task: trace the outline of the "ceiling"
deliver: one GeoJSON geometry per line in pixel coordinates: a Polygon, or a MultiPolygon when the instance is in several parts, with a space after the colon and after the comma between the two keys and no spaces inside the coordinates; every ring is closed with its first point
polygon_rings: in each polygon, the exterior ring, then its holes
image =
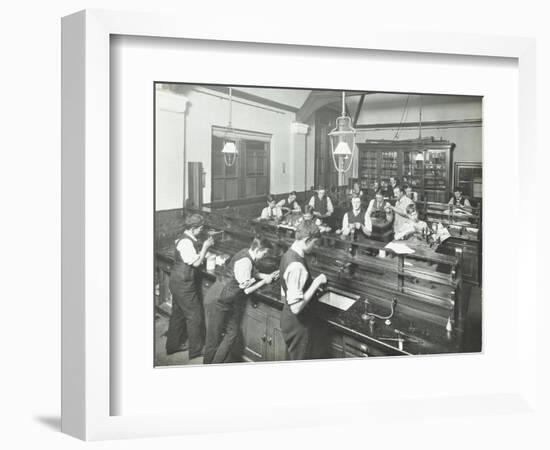
{"type": "MultiPolygon", "coordinates": [[[[233,97],[242,98],[246,100],[257,101],[296,113],[296,120],[300,122],[307,122],[312,116],[314,112],[321,108],[330,108],[337,112],[341,112],[341,97],[342,91],[334,90],[315,90],[305,89],[233,86],[233,97]]],[[[360,123],[369,123],[369,115],[373,110],[381,112],[398,107],[402,108],[407,105],[411,107],[420,102],[425,106],[466,100],[469,97],[426,94],[387,93],[359,91],[346,91],[346,109],[349,115],[360,123]]],[[[215,85],[191,85],[174,83],[165,85],[162,87],[185,95],[187,91],[196,87],[208,88],[225,94],[229,94],[229,86],[215,85]]]]}

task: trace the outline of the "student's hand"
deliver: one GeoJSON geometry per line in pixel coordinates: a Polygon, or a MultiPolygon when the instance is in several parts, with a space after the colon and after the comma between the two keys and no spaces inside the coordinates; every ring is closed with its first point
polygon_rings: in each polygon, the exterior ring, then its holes
{"type": "Polygon", "coordinates": [[[314,211],[313,214],[315,217],[320,217],[321,215],[318,211],[314,211]]]}
{"type": "Polygon", "coordinates": [[[317,276],[314,281],[317,285],[318,286],[322,285],[327,283],[327,279],[325,274],[321,274],[317,276]]]}
{"type": "Polygon", "coordinates": [[[359,223],[355,223],[355,227],[357,230],[361,229],[361,224],[359,223]]]}
{"type": "Polygon", "coordinates": [[[203,245],[203,249],[207,250],[208,249],[212,246],[214,245],[214,239],[210,236],[209,238],[204,241],[203,245]]]}

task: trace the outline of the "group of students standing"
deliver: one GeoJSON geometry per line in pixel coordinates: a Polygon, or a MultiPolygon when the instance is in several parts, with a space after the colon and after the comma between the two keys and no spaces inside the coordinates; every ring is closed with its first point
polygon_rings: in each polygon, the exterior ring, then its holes
{"type": "Polygon", "coordinates": [[[226,265],[224,273],[210,289],[217,294],[204,303],[201,296],[200,267],[204,261],[206,253],[214,243],[211,237],[199,246],[197,238],[203,230],[204,218],[197,214],[193,214],[186,218],[184,235],[177,241],[169,285],[173,300],[166,341],[166,353],[171,354],[189,349],[189,360],[203,356],[203,364],[237,362],[242,359],[243,343],[241,327],[246,301],[250,294],[280,277],[281,297],[284,305],[281,317],[281,328],[290,359],[300,360],[321,357],[317,343],[320,335],[321,323],[314,312],[311,301],[320,287],[327,282],[326,275],[320,275],[313,279],[308,268],[305,257],[312,250],[320,236],[319,228],[312,220],[304,220],[298,225],[294,242],[281,259],[279,269],[269,274],[260,273],[256,268],[256,263],[264,257],[271,248],[270,240],[254,237],[250,246],[236,253],[226,265]]]}

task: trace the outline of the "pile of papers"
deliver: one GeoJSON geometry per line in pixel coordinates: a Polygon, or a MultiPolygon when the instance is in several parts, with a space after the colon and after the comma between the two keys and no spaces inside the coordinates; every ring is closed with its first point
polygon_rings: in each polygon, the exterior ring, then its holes
{"type": "Polygon", "coordinates": [[[400,242],[389,242],[391,243],[387,244],[385,248],[391,250],[397,254],[411,254],[416,252],[405,244],[400,242]]]}

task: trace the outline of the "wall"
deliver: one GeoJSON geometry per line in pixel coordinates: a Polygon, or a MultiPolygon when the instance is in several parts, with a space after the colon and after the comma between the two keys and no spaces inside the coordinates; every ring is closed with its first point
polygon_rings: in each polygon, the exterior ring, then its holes
{"type": "MultiPolygon", "coordinates": [[[[303,190],[303,185],[295,186],[290,176],[291,162],[289,158],[291,143],[291,124],[295,119],[294,113],[260,105],[251,102],[234,99],[233,103],[232,126],[237,129],[241,129],[272,134],[270,176],[271,192],[276,194],[287,192],[292,189],[303,190]]],[[[211,201],[211,148],[212,126],[227,126],[229,118],[229,103],[226,95],[198,87],[196,89],[189,86],[182,90],[188,101],[185,117],[185,154],[183,163],[185,168],[184,178],[187,179],[187,163],[191,161],[203,161],[203,169],[206,173],[205,181],[204,198],[205,204],[211,201]]],[[[182,204],[179,196],[161,193],[161,197],[170,198],[170,202],[163,203],[161,209],[179,208],[182,204]]],[[[179,182],[171,187],[168,183],[157,183],[157,189],[179,189],[179,182]]],[[[168,159],[175,165],[180,164],[181,155],[173,155],[168,159]]],[[[170,125],[157,123],[157,130],[165,129],[170,125]]],[[[187,192],[187,186],[184,180],[183,192],[187,192]]],[[[180,151],[173,145],[173,152],[180,151]]],[[[159,120],[164,120],[165,116],[159,116],[159,120]]]]}
{"type": "MultiPolygon", "coordinates": [[[[411,95],[404,115],[403,113],[407,95],[398,94],[374,94],[366,97],[364,105],[357,124],[373,124],[400,123],[403,116],[403,122],[419,122],[420,98],[416,95],[411,95]]],[[[460,96],[438,96],[422,95],[422,122],[439,121],[473,120],[482,118],[482,101],[480,97],[460,96]]],[[[456,144],[453,156],[454,161],[463,161],[482,162],[482,126],[463,125],[443,126],[432,128],[426,124],[422,130],[422,137],[432,136],[450,141],[456,144]]],[[[394,139],[397,129],[367,129],[359,130],[357,137],[357,142],[363,142],[367,139],[394,139]]],[[[404,128],[399,131],[399,139],[413,139],[419,137],[419,130],[416,126],[412,128],[404,128]]]]}
{"type": "Polygon", "coordinates": [[[185,134],[185,114],[187,99],[182,96],[158,90],[155,103],[156,117],[155,150],[156,154],[155,163],[155,210],[163,210],[183,207],[184,201],[184,156],[185,134]]]}
{"type": "MultiPolygon", "coordinates": [[[[226,126],[229,118],[229,103],[226,95],[205,88],[179,85],[178,94],[162,91],[157,98],[157,170],[156,192],[157,211],[182,207],[187,189],[187,163],[191,161],[202,161],[205,177],[204,202],[208,203],[211,199],[211,148],[212,126],[226,126]],[[173,107],[175,97],[180,98],[186,106],[183,111],[173,107]],[[158,107],[170,103],[169,108],[158,107]]],[[[411,95],[405,110],[407,96],[402,94],[375,94],[367,96],[357,123],[364,125],[381,125],[374,129],[358,129],[357,142],[362,142],[367,139],[395,139],[397,128],[389,128],[383,124],[415,122],[419,121],[420,101],[422,101],[422,120],[424,124],[422,135],[445,139],[455,143],[454,161],[469,161],[480,162],[482,158],[482,129],[480,125],[458,124],[430,127],[428,122],[446,120],[453,121],[481,119],[482,106],[480,97],[450,96],[411,95]]],[[[271,147],[270,184],[272,193],[281,194],[291,190],[304,191],[314,184],[315,121],[313,115],[307,124],[309,128],[305,140],[304,150],[292,134],[292,123],[295,119],[294,113],[234,98],[233,105],[233,128],[272,134],[271,147]],[[295,146],[298,153],[291,153],[295,146]]],[[[404,127],[398,133],[398,139],[409,139],[418,137],[418,126],[404,127]]]]}

